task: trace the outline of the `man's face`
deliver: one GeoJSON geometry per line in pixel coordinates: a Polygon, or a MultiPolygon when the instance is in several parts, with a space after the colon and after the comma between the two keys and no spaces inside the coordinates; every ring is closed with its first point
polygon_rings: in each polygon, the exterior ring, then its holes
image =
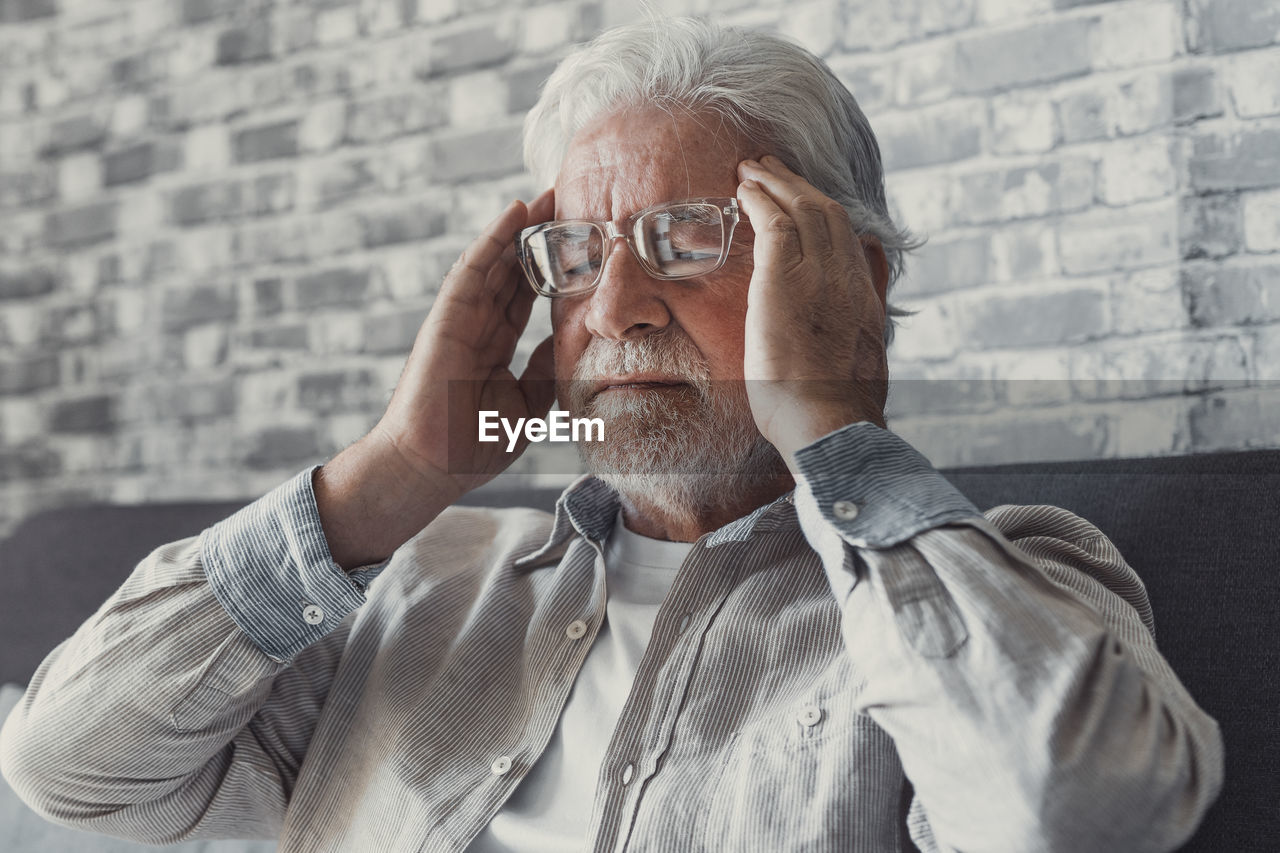
{"type": "MultiPolygon", "coordinates": [[[[740,222],[724,267],[708,275],[669,282],[650,277],[622,240],[612,242],[598,287],[588,295],[554,299],[552,305],[558,397],[571,414],[605,419],[605,441],[580,448],[595,473],[622,475],[610,481],[619,491],[644,492],[672,503],[705,505],[754,476],[777,474],[777,456],[756,430],[742,382],[744,327],[752,265],[751,228],[740,222]]],[[[736,168],[741,159],[760,155],[716,117],[648,109],[610,113],[584,128],[572,140],[556,183],[556,219],[624,220],[633,213],[659,203],[699,197],[734,197],[738,184],[736,168]]]]}
{"type": "MultiPolygon", "coordinates": [[[[556,219],[622,220],[632,213],[661,202],[700,197],[733,197],[738,185],[736,166],[746,154],[743,141],[713,116],[696,117],[681,109],[671,114],[653,108],[612,113],[587,126],[572,139],[556,184],[556,219]]],[[[649,277],[621,240],[612,244],[602,278],[594,291],[586,296],[553,300],[552,313],[558,378],[569,378],[583,353],[594,339],[610,342],[633,341],[678,326],[707,361],[712,380],[743,378],[743,338],[747,289],[752,268],[749,226],[739,225],[726,265],[712,274],[689,280],[667,282],[649,277]]]]}

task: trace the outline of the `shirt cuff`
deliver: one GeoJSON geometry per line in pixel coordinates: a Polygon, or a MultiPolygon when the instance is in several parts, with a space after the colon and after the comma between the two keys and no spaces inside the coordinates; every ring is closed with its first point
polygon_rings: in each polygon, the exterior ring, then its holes
{"type": "Polygon", "coordinates": [[[345,573],[332,559],[321,523],[312,481],[317,466],[312,466],[231,516],[206,529],[201,536],[200,553],[205,574],[216,597],[232,619],[268,657],[283,663],[333,630],[347,614],[364,603],[366,586],[386,567],[390,559],[345,573]]]}
{"type": "Polygon", "coordinates": [[[806,488],[797,488],[797,501],[813,499],[816,512],[834,528],[845,542],[858,547],[889,548],[933,527],[981,516],[976,507],[934,468],[929,461],[902,438],[869,422],[858,422],[838,429],[794,453],[806,488]]]}

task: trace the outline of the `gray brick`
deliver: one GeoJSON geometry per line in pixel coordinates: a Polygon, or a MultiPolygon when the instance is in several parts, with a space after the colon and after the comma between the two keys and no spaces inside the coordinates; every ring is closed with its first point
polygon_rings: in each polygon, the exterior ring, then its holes
{"type": "Polygon", "coordinates": [[[1107,138],[1112,132],[1107,115],[1107,100],[1101,92],[1093,91],[1084,91],[1067,95],[1058,103],[1059,123],[1063,133],[1063,141],[1069,143],[1107,138]]]}
{"type": "Polygon", "coordinates": [[[292,209],[295,201],[295,179],[291,172],[258,176],[244,181],[215,182],[180,188],[168,196],[169,217],[173,222],[184,226],[219,220],[284,212],[292,209]]]}
{"type": "Polygon", "coordinates": [[[56,183],[54,171],[49,164],[33,164],[29,169],[19,172],[0,173],[0,209],[24,206],[53,198],[56,194],[56,183]]]}
{"type": "Polygon", "coordinates": [[[901,293],[908,295],[920,295],[936,293],[978,285],[989,280],[990,255],[989,237],[983,235],[940,241],[928,241],[909,262],[901,293]]]}
{"type": "Polygon", "coordinates": [[[316,231],[316,223],[303,220],[275,220],[269,219],[259,223],[247,224],[234,229],[231,236],[230,259],[233,265],[250,265],[289,263],[305,261],[314,254],[325,254],[346,249],[346,243],[334,243],[331,238],[337,236],[343,240],[347,239],[346,235],[336,235],[330,230],[326,234],[316,231]]]}
{"type": "MultiPolygon", "coordinates": [[[[531,66],[524,66],[504,72],[503,78],[507,88],[507,111],[514,114],[524,114],[536,103],[543,85],[555,67],[554,61],[531,66]]],[[[857,89],[853,89],[854,93],[865,107],[867,103],[857,89]]]]}
{"type": "Polygon", "coordinates": [[[495,27],[492,23],[486,22],[435,36],[429,47],[426,71],[431,76],[454,73],[463,70],[500,64],[515,55],[515,27],[495,27]]]}
{"type": "Polygon", "coordinates": [[[97,148],[105,140],[107,133],[106,125],[95,116],[90,114],[79,114],[62,119],[53,123],[44,146],[41,151],[42,156],[57,156],[78,150],[97,148]]]}
{"type": "Polygon", "coordinates": [[[1223,112],[1223,101],[1213,68],[1202,67],[1182,69],[1172,74],[1172,104],[1173,120],[1180,124],[1192,123],[1200,119],[1220,116],[1223,112]]]}
{"type": "Polygon", "coordinates": [[[1093,173],[1091,164],[1081,160],[1065,160],[1030,166],[980,172],[961,176],[958,181],[961,196],[957,204],[956,220],[966,224],[986,224],[1078,210],[1088,207],[1093,202],[1093,173]]]}
{"type": "Polygon", "coordinates": [[[118,204],[113,201],[102,201],[45,215],[45,241],[52,246],[64,248],[76,245],[85,245],[109,239],[116,235],[118,204]]]}
{"type": "Polygon", "coordinates": [[[1004,347],[1039,346],[1077,342],[1105,336],[1108,330],[1106,324],[1106,293],[1091,289],[1078,289],[1051,293],[1030,292],[1007,295],[987,295],[967,302],[962,309],[960,338],[984,349],[1004,347]]]}
{"type": "Polygon", "coordinates": [[[183,24],[195,24],[202,23],[227,14],[235,9],[237,5],[237,0],[182,0],[180,16],[183,24]]]}
{"type": "Polygon", "coordinates": [[[1059,228],[1058,245],[1062,269],[1070,275],[1085,275],[1173,263],[1177,260],[1176,217],[1162,206],[1144,209],[1122,209],[1092,212],[1065,220],[1059,228]]]}
{"type": "Polygon", "coordinates": [[[297,139],[298,121],[286,121],[242,130],[234,134],[233,141],[234,158],[237,163],[254,162],[276,158],[296,156],[298,150],[297,139]]]}
{"type": "Polygon", "coordinates": [[[253,298],[255,313],[259,316],[268,316],[278,313],[283,310],[283,302],[282,281],[278,278],[268,278],[258,279],[253,282],[253,298]]]}
{"type": "Polygon", "coordinates": [[[962,103],[958,105],[949,104],[939,109],[909,112],[878,123],[876,130],[886,169],[890,171],[965,159],[980,154],[982,132],[986,122],[985,110],[972,104],[962,103]]]}
{"type": "Polygon", "coordinates": [[[256,216],[286,212],[293,209],[295,201],[296,179],[291,172],[261,175],[253,179],[250,188],[241,194],[242,200],[247,199],[248,203],[243,212],[256,216]]]}
{"type": "Polygon", "coordinates": [[[203,380],[188,378],[175,382],[163,382],[152,385],[147,392],[147,401],[150,417],[162,421],[180,420],[185,423],[222,419],[234,415],[237,409],[234,377],[224,377],[212,380],[203,380]]]}
{"type": "Polygon", "coordinates": [[[363,211],[357,215],[362,232],[362,243],[367,248],[426,239],[444,233],[446,225],[446,212],[422,203],[396,209],[363,211]]]}
{"type": "Polygon", "coordinates": [[[1055,274],[1058,270],[1051,226],[1047,222],[1024,228],[1004,227],[991,234],[990,254],[991,278],[998,280],[1017,281],[1039,278],[1055,274]]]}
{"type": "Polygon", "coordinates": [[[354,305],[361,305],[368,299],[371,280],[370,270],[366,269],[352,269],[338,268],[300,276],[296,283],[298,308],[304,311],[325,306],[354,305]]]}
{"type": "Polygon", "coordinates": [[[1058,10],[1068,9],[1109,2],[1115,2],[1115,0],[1054,0],[1054,8],[1058,10]]]}
{"type": "Polygon", "coordinates": [[[524,168],[520,148],[520,130],[518,126],[510,126],[433,138],[430,143],[429,158],[432,176],[437,180],[453,183],[496,177],[518,173],[524,168]]]}
{"type": "Polygon", "coordinates": [[[1258,387],[1221,392],[1200,398],[1189,413],[1191,449],[1196,452],[1220,450],[1237,450],[1253,447],[1275,447],[1280,438],[1280,397],[1273,382],[1258,387]]]}
{"type": "Polygon", "coordinates": [[[1241,130],[1228,137],[1207,133],[1194,137],[1189,172],[1192,186],[1198,191],[1209,191],[1261,187],[1280,186],[1280,128],[1262,128],[1254,127],[1241,130]]]}
{"type": "Polygon", "coordinates": [[[238,182],[218,182],[185,187],[175,190],[169,197],[168,202],[170,219],[180,225],[191,225],[213,220],[230,218],[238,215],[242,209],[241,195],[243,186],[238,182]]]}
{"type": "Polygon", "coordinates": [[[24,394],[58,385],[60,380],[60,361],[56,355],[44,355],[32,358],[0,361],[0,394],[24,394]]]}
{"type": "Polygon", "coordinates": [[[263,60],[270,57],[272,40],[270,25],[265,21],[257,21],[250,25],[227,30],[219,35],[216,52],[216,64],[221,65],[230,65],[263,60]]]}
{"type": "Polygon", "coordinates": [[[978,377],[973,378],[923,379],[896,380],[891,383],[886,413],[891,418],[914,415],[988,411],[1005,400],[1005,382],[978,377]]]}
{"type": "Polygon", "coordinates": [[[113,395],[93,395],[76,399],[59,401],[54,404],[49,416],[49,430],[55,433],[76,433],[109,434],[113,432],[118,422],[117,412],[118,402],[113,395]]]}
{"type": "Polygon", "coordinates": [[[168,66],[169,58],[166,52],[155,48],[151,48],[114,60],[110,66],[110,75],[113,82],[127,88],[144,88],[151,84],[157,83],[168,77],[168,66]]]}
{"type": "Polygon", "coordinates": [[[248,336],[248,345],[255,349],[307,350],[309,346],[309,336],[307,324],[294,324],[289,325],[258,328],[251,330],[248,336]]]}
{"type": "Polygon", "coordinates": [[[1222,52],[1263,46],[1275,43],[1280,37],[1280,6],[1273,2],[1259,2],[1255,0],[1192,0],[1189,11],[1192,24],[1199,33],[1198,46],[1213,52],[1222,52]]]}
{"type": "Polygon", "coordinates": [[[121,283],[124,279],[121,257],[119,253],[109,253],[98,258],[96,280],[99,287],[121,283]]]}
{"type": "Polygon", "coordinates": [[[379,141],[431,129],[443,125],[447,119],[447,97],[442,85],[422,85],[410,92],[371,97],[353,101],[348,105],[346,124],[346,140],[357,143],[379,141]]]}
{"type": "MultiPolygon", "coordinates": [[[[953,96],[957,83],[957,60],[958,55],[956,43],[934,43],[928,52],[913,52],[909,58],[889,66],[885,69],[894,75],[894,98],[898,104],[909,105],[947,100],[953,96]]],[[[877,58],[877,63],[885,63],[882,53],[877,58]]]]}
{"type": "Polygon", "coordinates": [[[957,89],[963,92],[982,92],[1051,81],[1085,73],[1091,68],[1090,33],[1094,22],[1084,17],[1031,24],[1016,30],[961,38],[957,46],[957,89]]]}
{"type": "Polygon", "coordinates": [[[364,321],[365,351],[378,354],[405,353],[410,352],[425,315],[410,311],[400,311],[392,314],[368,317],[364,321]]]}
{"type": "Polygon", "coordinates": [[[298,381],[298,403],[301,408],[324,414],[336,412],[363,411],[377,403],[380,397],[373,374],[368,369],[331,371],[301,375],[298,381]]]}
{"type": "Polygon", "coordinates": [[[39,267],[15,269],[0,268],[0,300],[25,299],[43,295],[53,292],[57,285],[58,277],[51,269],[39,267]]]}
{"type": "Polygon", "coordinates": [[[1221,267],[1200,267],[1184,270],[1181,279],[1184,300],[1194,325],[1200,327],[1210,327],[1252,325],[1280,320],[1280,265],[1241,268],[1221,267]]]}
{"type": "Polygon", "coordinates": [[[1206,258],[1218,258],[1233,254],[1240,249],[1242,242],[1242,223],[1239,199],[1235,194],[1184,197],[1180,200],[1179,215],[1179,238],[1180,256],[1185,259],[1206,258]]]}
{"type": "Polygon", "coordinates": [[[44,326],[41,333],[41,342],[48,346],[59,347],[75,344],[96,343],[100,339],[102,322],[95,303],[52,307],[46,313],[44,326]]]}
{"type": "Polygon", "coordinates": [[[317,179],[316,198],[322,208],[380,186],[375,167],[370,158],[360,157],[316,167],[325,169],[322,176],[317,179]]]}
{"type": "Polygon", "coordinates": [[[110,186],[144,180],[154,174],[179,168],[180,154],[176,147],[156,144],[152,142],[145,142],[104,155],[103,160],[103,181],[105,186],[110,186]]]}
{"type": "Polygon", "coordinates": [[[59,10],[57,0],[0,0],[0,24],[20,23],[55,16],[59,10]]]}
{"type": "Polygon", "coordinates": [[[0,448],[0,483],[9,483],[19,480],[43,479],[60,474],[63,468],[61,457],[57,452],[38,441],[29,441],[20,446],[0,448]]]}
{"type": "Polygon", "coordinates": [[[228,322],[234,320],[237,314],[237,301],[234,289],[225,285],[209,284],[176,289],[168,289],[163,294],[161,311],[164,329],[170,332],[182,331],[190,327],[209,322],[228,322]]]}
{"type": "Polygon", "coordinates": [[[243,458],[243,464],[254,470],[264,470],[276,468],[290,468],[317,460],[322,451],[313,427],[278,427],[263,430],[252,437],[249,450],[243,458]]]}

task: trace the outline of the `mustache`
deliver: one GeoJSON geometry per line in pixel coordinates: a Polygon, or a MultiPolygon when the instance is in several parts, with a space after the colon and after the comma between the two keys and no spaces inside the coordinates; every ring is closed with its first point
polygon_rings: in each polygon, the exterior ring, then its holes
{"type": "Polygon", "coordinates": [[[593,381],[605,376],[622,376],[638,373],[656,373],[688,383],[704,398],[709,395],[711,382],[709,364],[686,333],[680,332],[672,333],[669,328],[640,338],[614,341],[594,337],[583,352],[575,367],[571,382],[571,393],[576,401],[586,396],[593,381]]]}

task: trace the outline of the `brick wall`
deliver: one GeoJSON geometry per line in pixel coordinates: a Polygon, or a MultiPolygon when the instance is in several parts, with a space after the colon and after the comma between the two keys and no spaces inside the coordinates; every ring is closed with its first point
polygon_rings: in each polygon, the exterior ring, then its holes
{"type": "MultiPolygon", "coordinates": [[[[47,506],[90,500],[122,502],[255,496],[362,435],[381,412],[440,279],[464,244],[509,198],[534,192],[518,154],[520,118],[568,45],[638,14],[631,0],[488,2],[484,0],[0,0],[0,525],[47,506]]],[[[1280,342],[1280,8],[1263,0],[882,0],[779,3],[681,0],[653,7],[783,30],[827,58],[859,98],[882,139],[894,212],[929,240],[900,287],[899,301],[920,312],[904,324],[894,348],[893,424],[939,462],[1171,453],[1280,444],[1280,395],[1270,393],[1280,342]]],[[[562,483],[574,468],[572,452],[527,456],[518,476],[562,483]]],[[[547,330],[545,306],[536,313],[531,342],[547,330]]]]}

